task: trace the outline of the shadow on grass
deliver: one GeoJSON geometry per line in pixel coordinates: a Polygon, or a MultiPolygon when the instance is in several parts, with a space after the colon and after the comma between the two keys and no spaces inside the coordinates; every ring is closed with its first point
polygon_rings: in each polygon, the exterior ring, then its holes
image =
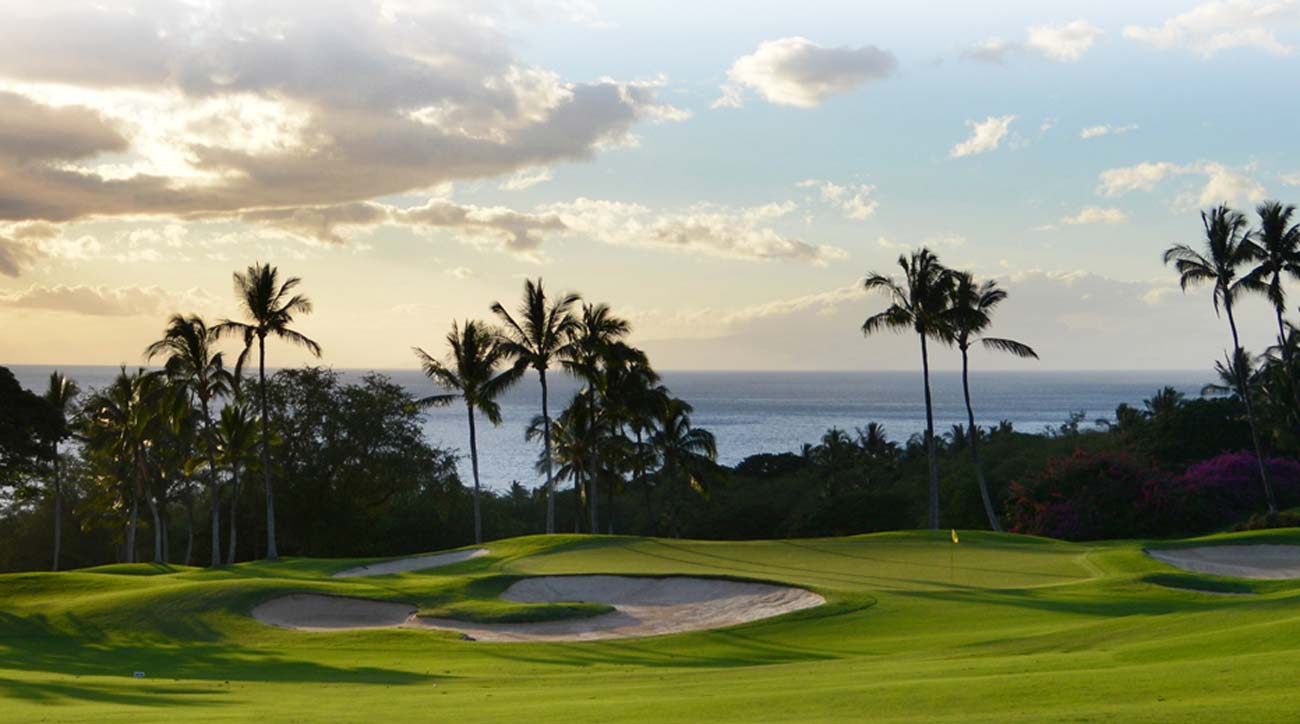
{"type": "MultiPolygon", "coordinates": [[[[87,676],[122,677],[134,684],[133,672],[144,672],[148,680],[173,680],[223,682],[342,683],[400,685],[450,678],[368,666],[343,668],[306,660],[286,658],[275,652],[223,643],[208,625],[195,621],[171,620],[165,627],[168,637],[136,637],[108,631],[71,615],[59,617],[59,625],[42,614],[21,616],[0,611],[0,670],[40,672],[76,677],[87,676]]],[[[147,691],[138,686],[107,686],[101,683],[53,682],[28,682],[0,677],[0,696],[10,695],[36,701],[60,697],[95,701],[154,705],[190,703],[195,696],[214,694],[211,689],[191,689],[168,686],[147,691]]]]}

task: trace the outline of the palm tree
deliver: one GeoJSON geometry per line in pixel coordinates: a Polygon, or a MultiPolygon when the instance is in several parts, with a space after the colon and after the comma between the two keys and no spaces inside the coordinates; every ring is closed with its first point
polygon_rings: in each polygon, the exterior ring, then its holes
{"type": "MultiPolygon", "coordinates": [[[[710,478],[717,476],[719,472],[716,464],[717,450],[715,436],[707,430],[693,426],[690,417],[691,405],[675,398],[667,400],[659,411],[656,431],[651,436],[651,443],[656,450],[661,461],[660,473],[663,481],[682,494],[688,488],[703,495],[707,493],[710,478]]],[[[673,535],[679,537],[678,516],[681,500],[681,494],[672,496],[670,507],[670,528],[673,535]]]]}
{"type": "Polygon", "coordinates": [[[897,262],[904,272],[901,283],[886,275],[872,273],[863,281],[866,291],[885,293],[892,302],[886,310],[868,318],[862,326],[863,335],[868,336],[884,329],[900,332],[910,330],[920,337],[926,416],[925,442],[928,456],[930,498],[929,525],[933,530],[939,526],[937,455],[934,427],[927,344],[927,339],[950,340],[945,313],[952,274],[940,264],[936,256],[925,247],[908,256],[900,255],[897,262]]]}
{"type": "Polygon", "coordinates": [[[54,515],[54,534],[52,562],[52,571],[59,571],[62,524],[62,470],[59,443],[69,435],[69,419],[74,400],[79,393],[78,384],[58,371],[53,371],[50,376],[48,386],[44,397],[55,412],[58,422],[58,433],[50,440],[52,465],[52,484],[54,515]]]}
{"type": "Polygon", "coordinates": [[[1259,228],[1254,237],[1262,253],[1259,264],[1251,273],[1252,277],[1267,284],[1266,294],[1275,311],[1278,330],[1278,339],[1285,353],[1289,352],[1285,342],[1287,334],[1284,318],[1286,299],[1282,281],[1284,274],[1300,279],[1300,223],[1293,224],[1292,219],[1296,211],[1295,205],[1284,205],[1275,201],[1269,201],[1258,206],[1256,210],[1260,223],[1259,228]]]}
{"type": "Polygon", "coordinates": [[[128,507],[126,531],[124,543],[125,563],[135,563],[136,537],[140,498],[143,494],[147,472],[146,458],[151,423],[158,407],[152,403],[155,392],[154,377],[142,370],[130,374],[123,367],[119,374],[106,389],[96,391],[85,403],[82,419],[87,451],[92,460],[103,463],[111,474],[99,477],[103,484],[100,489],[111,499],[107,507],[119,509],[124,506],[128,507]]]}
{"type": "MultiPolygon", "coordinates": [[[[620,437],[626,443],[621,451],[626,470],[632,475],[632,481],[650,491],[645,479],[645,471],[648,466],[643,434],[653,428],[655,404],[660,393],[666,398],[667,389],[658,384],[661,378],[650,366],[647,360],[643,358],[635,361],[625,361],[607,369],[605,387],[606,397],[605,404],[611,419],[622,431],[620,437]],[[625,435],[629,430],[636,437],[634,442],[627,440],[625,435]]],[[[607,490],[607,533],[613,535],[615,531],[613,498],[614,489],[612,483],[607,490]]]]}
{"type": "Polygon", "coordinates": [[[198,315],[172,315],[162,338],[149,346],[145,352],[148,360],[165,355],[165,372],[168,377],[182,385],[198,404],[204,438],[210,506],[211,542],[211,567],[221,566],[220,529],[220,487],[218,482],[216,444],[211,413],[211,400],[229,393],[233,378],[225,368],[223,353],[212,349],[216,335],[198,315]]]}
{"type": "Polygon", "coordinates": [[[237,549],[237,526],[240,486],[240,473],[245,461],[257,442],[258,432],[255,420],[248,406],[241,400],[237,398],[222,409],[217,427],[218,459],[231,474],[231,490],[227,562],[234,563],[237,549]]]}
{"type": "Polygon", "coordinates": [[[607,304],[583,304],[580,320],[570,330],[570,341],[563,362],[565,369],[586,381],[588,392],[584,400],[588,404],[589,430],[594,439],[588,448],[591,456],[589,482],[590,532],[599,533],[597,506],[598,494],[599,451],[601,446],[597,443],[601,434],[606,432],[611,422],[610,417],[603,408],[603,399],[609,379],[607,372],[613,367],[645,361],[645,355],[622,341],[631,331],[627,320],[614,316],[607,304]]]}
{"type": "Polygon", "coordinates": [[[540,277],[535,283],[531,280],[525,280],[522,302],[517,312],[518,319],[511,315],[500,302],[493,303],[491,310],[503,323],[506,337],[502,343],[502,350],[522,369],[532,368],[538,372],[542,393],[542,431],[546,472],[547,510],[546,529],[547,534],[555,533],[554,478],[551,463],[551,428],[548,401],[547,371],[553,362],[566,356],[569,340],[569,333],[575,322],[570,310],[580,299],[578,295],[567,293],[554,300],[547,300],[540,277]]]}
{"type": "Polygon", "coordinates": [[[267,534],[267,559],[277,560],[274,500],[271,477],[269,418],[265,369],[265,345],[267,337],[274,337],[305,349],[318,358],[322,350],[317,343],[291,328],[295,314],[309,314],[313,309],[311,301],[305,296],[293,292],[302,279],[290,276],[281,283],[278,268],[259,263],[248,267],[244,273],[233,273],[235,292],[247,322],[224,320],[213,329],[218,337],[235,336],[242,338],[244,347],[236,366],[236,377],[240,373],[254,342],[258,345],[259,377],[259,401],[261,421],[261,462],[266,500],[267,534]]]}
{"type": "MultiPolygon", "coordinates": [[[[542,473],[550,466],[554,465],[555,480],[572,479],[574,484],[574,533],[580,533],[585,497],[584,488],[585,482],[594,472],[589,468],[592,461],[590,446],[599,442],[591,429],[590,411],[591,407],[585,400],[590,391],[584,389],[578,392],[558,417],[552,420],[549,429],[551,440],[551,456],[549,460],[539,455],[537,470],[542,473]]],[[[545,436],[545,419],[540,414],[532,419],[526,434],[526,440],[533,441],[545,436]]]]}
{"type": "Polygon", "coordinates": [[[988,337],[982,335],[992,324],[992,314],[995,308],[1006,299],[1007,293],[991,280],[979,284],[969,272],[953,273],[953,281],[950,291],[950,316],[952,338],[961,353],[963,390],[968,420],[970,448],[980,494],[991,529],[997,532],[1002,531],[984,475],[979,448],[980,433],[975,421],[969,385],[969,348],[977,341],[986,349],[1010,354],[1022,358],[1038,358],[1037,353],[1029,346],[1011,339],[988,337]]]}
{"type": "MultiPolygon", "coordinates": [[[[1265,253],[1253,239],[1244,216],[1223,204],[1214,209],[1201,212],[1206,248],[1204,255],[1186,245],[1178,244],[1166,250],[1163,257],[1166,264],[1173,263],[1180,276],[1180,285],[1184,291],[1190,286],[1208,282],[1213,285],[1213,301],[1216,315],[1222,310],[1227,318],[1232,337],[1233,347],[1228,359],[1237,361],[1243,352],[1233,311],[1233,303],[1245,293],[1264,293],[1268,289],[1263,281],[1249,274],[1242,276],[1241,269],[1264,257],[1265,253]]],[[[1277,512],[1276,501],[1263,456],[1257,421],[1249,389],[1241,382],[1245,375],[1237,375],[1239,394],[1245,406],[1260,474],[1270,513],[1277,512]]]]}
{"type": "Polygon", "coordinates": [[[446,338],[450,352],[445,363],[433,357],[418,347],[413,349],[426,376],[442,387],[456,393],[430,396],[417,401],[422,406],[444,406],[450,404],[458,397],[465,402],[468,419],[471,457],[474,482],[473,502],[475,543],[482,543],[482,525],[480,505],[480,484],[475,422],[475,410],[480,411],[494,426],[501,423],[500,407],[495,399],[522,376],[524,368],[513,366],[500,373],[497,369],[507,358],[498,334],[479,321],[466,321],[462,328],[453,321],[453,328],[446,338]]]}

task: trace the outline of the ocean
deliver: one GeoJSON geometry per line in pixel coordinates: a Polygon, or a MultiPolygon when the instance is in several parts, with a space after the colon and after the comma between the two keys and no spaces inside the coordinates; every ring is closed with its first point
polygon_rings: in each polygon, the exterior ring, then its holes
{"type": "MultiPolygon", "coordinates": [[[[733,464],[754,453],[798,451],[804,443],[816,442],[829,427],[851,430],[873,421],[883,424],[890,438],[900,442],[924,429],[924,403],[919,372],[698,372],[663,372],[663,381],[675,394],[695,406],[694,424],[716,434],[720,463],[733,464]]],[[[971,380],[977,422],[983,427],[1009,419],[1019,431],[1042,432],[1065,421],[1071,412],[1084,411],[1090,425],[1096,418],[1110,418],[1119,403],[1138,405],[1165,384],[1195,397],[1212,374],[1186,371],[1145,372],[974,372],[971,380]]],[[[526,441],[523,433],[533,416],[540,413],[540,389],[533,373],[500,399],[504,423],[495,429],[483,419],[478,426],[481,481],[498,490],[516,481],[532,488],[541,481],[533,469],[539,445],[526,441]]],[[[428,411],[424,428],[432,443],[462,451],[462,479],[469,482],[468,433],[461,406],[428,411]]],[[[941,434],[966,419],[959,372],[932,373],[936,431],[941,434]]],[[[106,386],[119,368],[110,366],[71,366],[60,369],[86,389],[106,386]]],[[[380,370],[419,397],[435,393],[435,387],[416,370],[380,370]]],[[[9,367],[24,387],[43,392],[52,366],[14,365],[9,367]]],[[[551,383],[552,414],[558,414],[579,386],[574,380],[555,373],[551,383]]],[[[364,370],[338,370],[347,379],[360,377],[364,370]]]]}

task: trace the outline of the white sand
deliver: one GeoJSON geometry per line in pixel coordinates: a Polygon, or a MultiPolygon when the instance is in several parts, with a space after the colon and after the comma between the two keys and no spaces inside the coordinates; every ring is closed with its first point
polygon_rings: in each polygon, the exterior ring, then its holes
{"type": "Polygon", "coordinates": [[[273,599],[254,608],[252,614],[256,620],[278,627],[310,631],[346,630],[395,627],[404,624],[414,616],[417,609],[414,605],[357,598],[312,594],[294,594],[273,599]]]}
{"type": "Polygon", "coordinates": [[[1199,573],[1255,579],[1279,579],[1300,578],[1300,545],[1284,545],[1258,544],[1254,545],[1227,545],[1145,551],[1150,557],[1185,570],[1199,573]]]}
{"type": "Polygon", "coordinates": [[[826,602],[821,596],[803,589],[778,585],[689,577],[648,578],[607,575],[547,576],[525,579],[510,586],[501,596],[504,600],[532,603],[588,602],[610,604],[615,611],[586,619],[516,624],[483,624],[444,619],[418,619],[419,625],[458,631],[482,641],[577,641],[640,637],[718,628],[754,621],[817,606],[826,602]]]}
{"type": "Polygon", "coordinates": [[[418,618],[414,605],[313,594],[298,594],[276,598],[253,609],[253,615],[258,621],[281,627],[312,631],[389,627],[432,628],[457,631],[482,641],[578,641],[640,637],[726,627],[771,617],[824,604],[822,596],[796,587],[691,577],[648,578],[605,575],[582,576],[544,576],[517,581],[500,596],[507,601],[535,603],[588,602],[612,604],[615,611],[584,619],[518,624],[483,624],[444,619],[418,618]]]}
{"type": "Polygon", "coordinates": [[[385,575],[422,570],[456,563],[489,554],[488,550],[484,548],[425,555],[365,565],[335,573],[332,577],[339,578],[385,575]]]}

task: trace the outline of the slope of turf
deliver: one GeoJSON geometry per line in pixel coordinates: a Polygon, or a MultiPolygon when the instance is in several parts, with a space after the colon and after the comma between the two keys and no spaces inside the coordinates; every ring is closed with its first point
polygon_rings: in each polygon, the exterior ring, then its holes
{"type": "MultiPolygon", "coordinates": [[[[1300,711],[1300,688],[1293,685],[1300,648],[1300,581],[1236,581],[1180,572],[1144,556],[1141,541],[1081,544],[967,531],[955,546],[944,531],[787,541],[711,542],[615,537],[530,537],[490,543],[491,555],[429,571],[339,580],[329,576],[361,560],[290,560],[242,564],[215,571],[180,567],[114,566],[75,572],[0,576],[0,720],[392,721],[737,721],[1291,721],[1300,711]],[[528,620],[595,613],[591,608],[505,604],[494,595],[520,576],[563,573],[684,574],[767,580],[805,586],[827,597],[828,605],[734,628],[644,639],[583,643],[487,644],[436,631],[400,629],[320,633],[288,631],[259,624],[247,614],[259,603],[292,592],[330,593],[415,603],[423,612],[487,620],[528,620]]],[[[1209,542],[1300,542],[1294,531],[1217,537],[1209,542]]]]}

